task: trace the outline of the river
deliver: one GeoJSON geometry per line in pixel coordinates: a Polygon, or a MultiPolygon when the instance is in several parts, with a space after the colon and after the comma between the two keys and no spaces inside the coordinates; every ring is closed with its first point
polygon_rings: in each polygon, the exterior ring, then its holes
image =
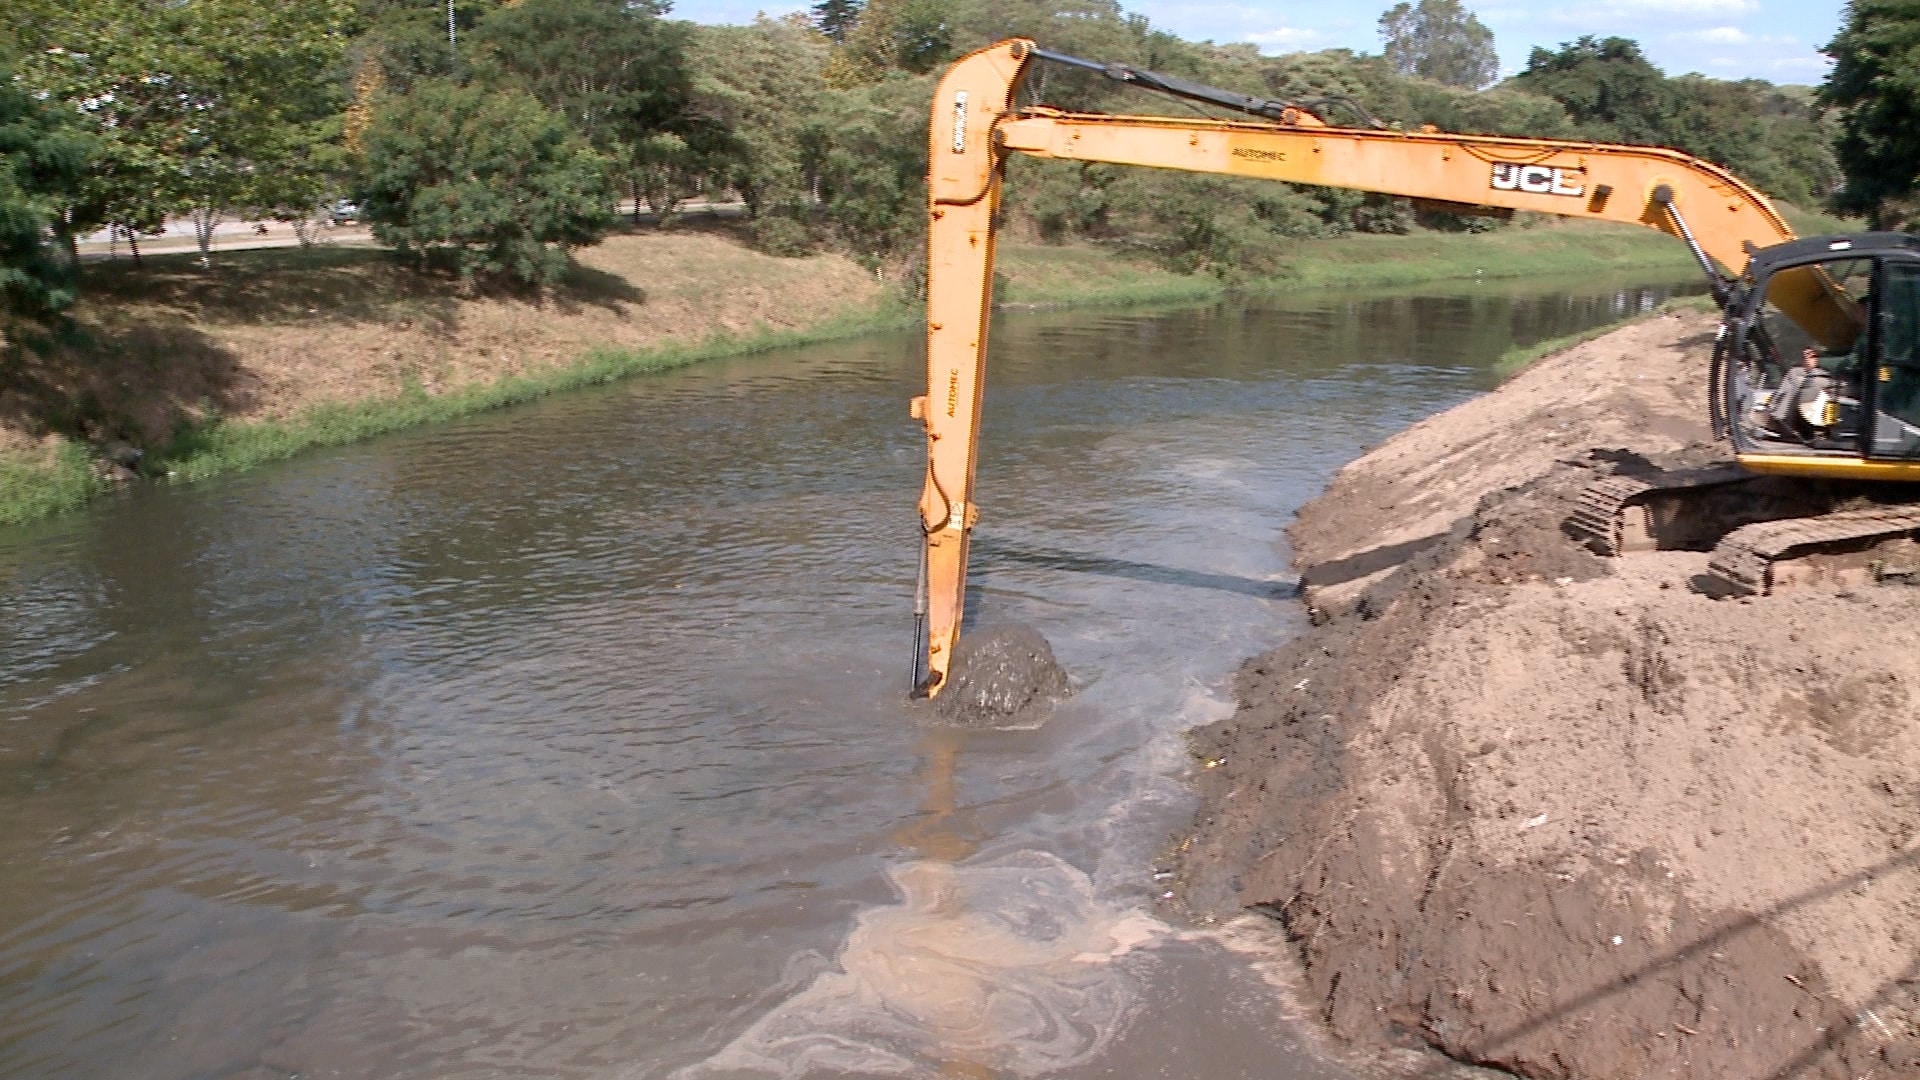
{"type": "Polygon", "coordinates": [[[1487,388],[1500,350],[1644,310],[1668,289],[1593,280],[1372,295],[1326,293],[1189,309],[1008,314],[997,318],[985,413],[970,617],[1039,628],[1077,689],[1037,731],[957,733],[916,727],[906,709],[922,439],[905,408],[924,376],[915,335],[891,334],[705,364],[332,452],[195,488],[140,490],[84,513],[0,534],[0,1076],[36,1077],[1272,1076],[1355,1076],[1284,1008],[1284,975],[1165,917],[1154,862],[1190,811],[1182,730],[1228,713],[1233,669],[1299,627],[1281,526],[1345,461],[1409,423],[1487,388]]]}

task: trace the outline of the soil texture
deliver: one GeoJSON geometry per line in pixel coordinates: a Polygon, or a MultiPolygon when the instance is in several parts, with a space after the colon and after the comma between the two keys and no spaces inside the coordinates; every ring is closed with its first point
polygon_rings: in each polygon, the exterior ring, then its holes
{"type": "Polygon", "coordinates": [[[1809,573],[1770,596],[1714,600],[1687,587],[1707,567],[1705,551],[1659,551],[1602,559],[1560,527],[1586,483],[1611,473],[1724,459],[1708,437],[1704,385],[1713,319],[1688,311],[1657,316],[1541,361],[1498,390],[1409,429],[1346,468],[1290,529],[1316,628],[1241,670],[1237,715],[1193,734],[1203,806],[1179,859],[1183,903],[1203,920],[1254,908],[1279,919],[1304,968],[1304,991],[1335,1034],[1358,1043],[1431,1046],[1456,1059],[1532,1077],[1920,1077],[1920,715],[1920,594],[1899,575],[1809,573]]]}

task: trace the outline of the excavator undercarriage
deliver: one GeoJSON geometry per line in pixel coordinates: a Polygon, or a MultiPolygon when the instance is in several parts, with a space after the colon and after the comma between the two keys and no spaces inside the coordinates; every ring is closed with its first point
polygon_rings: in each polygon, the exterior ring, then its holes
{"type": "Polygon", "coordinates": [[[1616,558],[1643,552],[1679,550],[1711,552],[1706,571],[1690,582],[1696,590],[1712,596],[1767,595],[1779,590],[1825,584],[1843,588],[1862,580],[1913,577],[1920,568],[1920,493],[1880,485],[1753,475],[1733,463],[1609,476],[1587,485],[1563,529],[1598,554],[1616,558]]]}
{"type": "Polygon", "coordinates": [[[1719,296],[1725,316],[1707,379],[1714,433],[1732,443],[1736,460],[1704,467],[1638,471],[1602,478],[1583,491],[1564,528],[1605,556],[1666,549],[1712,551],[1709,567],[1693,584],[1712,595],[1763,595],[1788,586],[1905,571],[1920,519],[1920,373],[1920,240],[1900,234],[1868,234],[1789,241],[1753,253],[1745,273],[1719,296]],[[1824,319],[1807,317],[1805,286],[1810,284],[1832,299],[1824,319]]]}

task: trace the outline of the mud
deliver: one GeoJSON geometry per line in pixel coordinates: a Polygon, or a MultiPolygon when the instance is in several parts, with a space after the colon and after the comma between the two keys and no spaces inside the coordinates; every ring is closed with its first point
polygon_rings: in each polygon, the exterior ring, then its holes
{"type": "Polygon", "coordinates": [[[1193,734],[1203,806],[1179,861],[1183,903],[1203,921],[1254,908],[1280,920],[1304,969],[1304,991],[1336,1035],[1360,1044],[1413,1044],[1529,1077],[1920,1076],[1920,892],[1911,869],[1920,858],[1920,595],[1899,578],[1819,577],[1770,597],[1716,601],[1686,587],[1705,567],[1706,553],[1668,550],[1603,560],[1559,528],[1583,484],[1608,472],[1712,460],[1701,388],[1712,321],[1689,313],[1657,317],[1543,361],[1500,390],[1408,430],[1348,467],[1290,529],[1316,629],[1241,670],[1236,715],[1193,734]]]}
{"type": "Polygon", "coordinates": [[[1057,662],[1046,639],[1036,630],[1023,624],[1009,623],[968,631],[956,646],[949,684],[931,704],[929,721],[944,726],[983,728],[1033,728],[1043,724],[1052,704],[1069,693],[1069,676],[1057,662]]]}

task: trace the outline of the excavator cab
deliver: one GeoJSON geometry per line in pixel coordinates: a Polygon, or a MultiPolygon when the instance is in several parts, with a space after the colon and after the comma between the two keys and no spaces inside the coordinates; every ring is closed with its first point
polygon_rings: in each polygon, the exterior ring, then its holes
{"type": "Polygon", "coordinates": [[[1732,355],[1725,368],[1725,420],[1736,451],[1745,464],[1752,458],[1785,463],[1768,471],[1837,475],[1851,463],[1877,460],[1889,463],[1920,461],[1920,283],[1920,238],[1894,232],[1796,240],[1753,253],[1742,288],[1731,306],[1727,337],[1721,343],[1732,355]]]}

